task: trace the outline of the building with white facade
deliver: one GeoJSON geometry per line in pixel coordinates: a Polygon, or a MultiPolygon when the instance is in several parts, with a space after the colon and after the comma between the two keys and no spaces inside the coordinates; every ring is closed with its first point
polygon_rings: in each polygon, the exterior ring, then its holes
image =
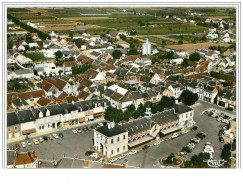
{"type": "Polygon", "coordinates": [[[149,43],[149,39],[147,38],[146,37],[146,42],[142,44],[142,55],[151,55],[151,43],[149,43]]]}

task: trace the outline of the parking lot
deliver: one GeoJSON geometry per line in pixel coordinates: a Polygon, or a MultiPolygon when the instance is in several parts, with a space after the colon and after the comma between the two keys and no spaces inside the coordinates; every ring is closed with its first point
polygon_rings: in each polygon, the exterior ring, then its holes
{"type": "MultiPolygon", "coordinates": [[[[219,142],[218,137],[218,133],[221,128],[224,124],[220,122],[216,121],[216,119],[202,114],[203,111],[212,107],[212,104],[207,103],[203,101],[200,106],[194,108],[194,120],[199,128],[195,131],[192,131],[187,134],[183,135],[171,140],[163,142],[157,146],[152,146],[145,150],[138,151],[138,153],[134,155],[130,155],[126,157],[126,158],[131,166],[138,166],[144,168],[157,168],[161,167],[159,161],[162,157],[170,154],[171,153],[177,154],[180,150],[188,144],[191,139],[195,137],[197,133],[203,132],[207,134],[205,138],[198,143],[192,151],[185,156],[185,160],[189,160],[193,155],[198,154],[203,151],[206,142],[211,142],[214,146],[214,156],[213,154],[214,159],[220,159],[221,153],[224,143],[219,142]]],[[[124,159],[116,161],[116,163],[120,163],[124,162],[124,159]]],[[[225,111],[223,109],[219,108],[216,106],[217,109],[225,111]]]]}
{"type": "MultiPolygon", "coordinates": [[[[184,159],[188,160],[192,155],[201,153],[206,142],[211,142],[214,146],[214,159],[220,159],[221,152],[223,147],[224,143],[220,143],[218,139],[218,133],[223,123],[216,121],[216,119],[202,114],[205,110],[212,107],[211,104],[203,103],[199,106],[194,108],[194,120],[199,128],[195,131],[191,131],[187,134],[183,135],[171,140],[161,142],[161,144],[157,146],[152,146],[145,150],[138,151],[136,154],[127,156],[124,159],[118,160],[114,163],[123,163],[126,158],[128,160],[129,166],[133,166],[145,168],[157,168],[161,167],[159,161],[162,157],[167,155],[171,153],[178,154],[179,151],[188,144],[191,139],[195,137],[197,133],[204,132],[207,134],[205,138],[198,143],[192,151],[192,152],[187,154],[184,159]]],[[[77,129],[78,127],[75,128],[70,128],[62,132],[64,136],[64,138],[55,139],[34,145],[32,141],[32,146],[28,146],[25,148],[20,147],[20,151],[30,151],[35,150],[36,154],[40,160],[46,161],[57,160],[61,159],[64,154],[69,157],[86,158],[90,158],[85,156],[85,152],[89,150],[89,148],[93,146],[93,130],[80,133],[74,134],[71,129],[77,129]]],[[[16,143],[8,144],[8,148],[10,148],[16,143]]],[[[21,146],[21,142],[17,143],[21,146]]]]}

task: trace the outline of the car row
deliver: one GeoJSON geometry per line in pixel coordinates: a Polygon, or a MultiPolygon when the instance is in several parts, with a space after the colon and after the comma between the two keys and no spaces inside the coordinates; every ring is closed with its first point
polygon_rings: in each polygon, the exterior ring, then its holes
{"type": "Polygon", "coordinates": [[[211,117],[216,118],[216,121],[221,122],[227,124],[229,124],[232,119],[233,121],[233,118],[224,113],[219,111],[215,109],[207,109],[209,110],[204,110],[206,111],[202,112],[202,114],[207,115],[211,117]]]}

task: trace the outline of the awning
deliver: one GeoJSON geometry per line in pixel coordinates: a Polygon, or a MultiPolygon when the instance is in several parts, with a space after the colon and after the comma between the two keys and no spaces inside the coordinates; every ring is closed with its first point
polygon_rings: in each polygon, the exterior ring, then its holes
{"type": "Polygon", "coordinates": [[[81,118],[80,117],[79,122],[85,122],[85,118],[81,118]]]}
{"type": "Polygon", "coordinates": [[[36,132],[36,129],[34,127],[33,129],[29,129],[29,130],[22,131],[22,135],[25,135],[36,132]]]}

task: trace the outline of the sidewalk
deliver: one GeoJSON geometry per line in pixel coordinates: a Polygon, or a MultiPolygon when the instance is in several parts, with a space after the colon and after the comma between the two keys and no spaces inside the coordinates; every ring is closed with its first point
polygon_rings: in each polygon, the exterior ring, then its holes
{"type": "MultiPolygon", "coordinates": [[[[89,122],[81,124],[78,124],[62,128],[58,129],[54,129],[46,131],[40,132],[34,134],[28,135],[29,139],[31,139],[41,136],[46,135],[52,133],[63,131],[73,128],[85,126],[92,125],[98,123],[103,122],[106,120],[104,119],[100,119],[98,120],[93,123],[89,122]]],[[[20,136],[20,137],[9,139],[11,140],[7,140],[7,144],[10,144],[15,142],[24,141],[26,140],[26,137],[24,136],[20,136]]]]}

